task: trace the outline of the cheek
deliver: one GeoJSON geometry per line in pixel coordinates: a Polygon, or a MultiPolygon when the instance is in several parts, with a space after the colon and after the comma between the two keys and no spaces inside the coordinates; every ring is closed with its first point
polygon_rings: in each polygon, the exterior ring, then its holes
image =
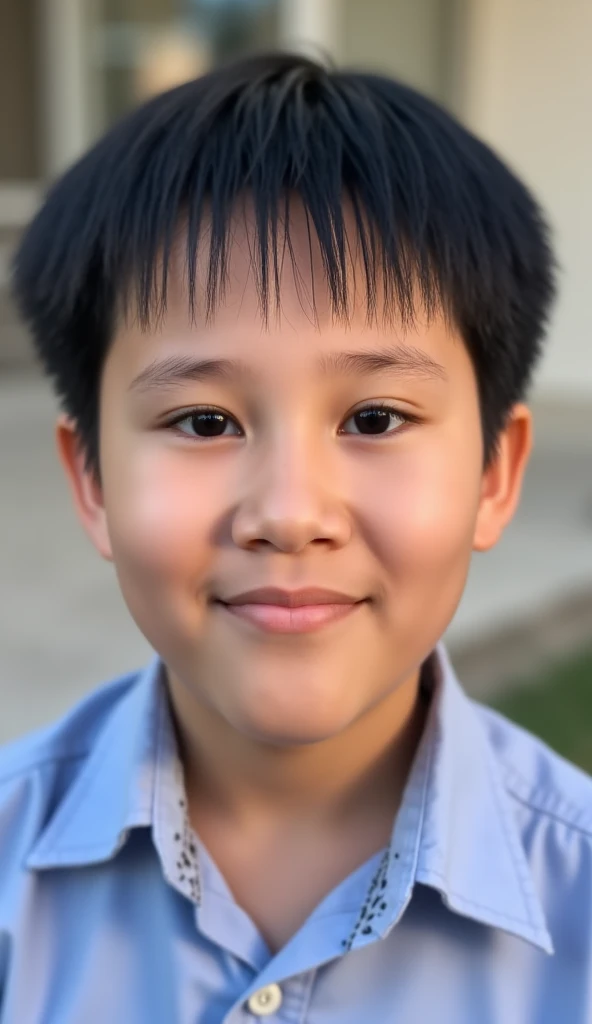
{"type": "Polygon", "coordinates": [[[382,564],[395,575],[428,572],[434,580],[439,570],[449,572],[454,566],[463,573],[470,561],[481,483],[479,452],[456,453],[440,448],[425,451],[420,459],[415,453],[397,460],[391,473],[384,473],[383,498],[372,510],[372,531],[380,551],[382,564]]]}
{"type": "Polygon", "coordinates": [[[127,458],[120,452],[120,458],[111,462],[111,471],[105,476],[104,493],[109,531],[116,563],[123,568],[161,577],[194,580],[207,570],[218,515],[222,506],[224,482],[211,472],[196,472],[196,465],[187,454],[152,450],[148,448],[127,458]]]}

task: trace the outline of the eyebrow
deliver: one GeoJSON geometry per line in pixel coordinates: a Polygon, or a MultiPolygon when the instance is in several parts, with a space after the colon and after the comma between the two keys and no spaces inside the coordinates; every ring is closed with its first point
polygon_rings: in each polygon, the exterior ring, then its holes
{"type": "Polygon", "coordinates": [[[210,359],[200,360],[187,356],[176,356],[153,361],[133,379],[129,386],[130,391],[145,391],[166,389],[181,384],[211,380],[230,380],[242,377],[253,377],[253,371],[245,362],[233,359],[210,359]]]}
{"type": "Polygon", "coordinates": [[[365,376],[387,372],[400,377],[417,377],[431,379],[447,380],[448,376],[444,367],[425,352],[412,346],[398,344],[376,350],[364,351],[347,351],[322,355],[320,362],[321,371],[325,374],[365,376]]]}
{"type": "MultiPolygon", "coordinates": [[[[404,345],[397,345],[370,351],[349,351],[325,354],[319,361],[319,369],[324,376],[338,375],[365,376],[387,373],[400,377],[448,380],[445,368],[420,349],[404,345]]],[[[212,380],[233,380],[254,377],[253,369],[241,360],[220,358],[200,360],[187,356],[176,356],[154,361],[137,375],[129,386],[129,391],[165,390],[182,384],[212,380]]]]}

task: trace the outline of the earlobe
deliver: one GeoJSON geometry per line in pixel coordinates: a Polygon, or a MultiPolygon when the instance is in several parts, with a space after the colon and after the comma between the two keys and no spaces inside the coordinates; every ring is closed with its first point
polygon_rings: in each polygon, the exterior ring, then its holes
{"type": "Polygon", "coordinates": [[[56,442],[59,458],[67,478],[77,515],[85,531],[96,549],[104,559],[111,561],[113,557],[107,524],[101,484],[96,477],[85,465],[85,457],[76,425],[65,413],[58,417],[55,430],[56,442]]]}
{"type": "Polygon", "coordinates": [[[499,438],[497,451],[483,475],[480,500],[472,550],[484,552],[495,546],[515,514],[520,498],[523,480],[532,448],[533,433],[531,412],[524,404],[514,406],[499,438]]]}

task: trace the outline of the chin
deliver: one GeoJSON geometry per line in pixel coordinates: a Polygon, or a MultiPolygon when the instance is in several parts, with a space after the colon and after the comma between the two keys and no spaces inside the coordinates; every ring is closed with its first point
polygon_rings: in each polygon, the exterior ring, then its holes
{"type": "Polygon", "coordinates": [[[237,714],[233,715],[230,723],[235,730],[255,741],[269,745],[281,747],[301,746],[319,743],[329,739],[346,729],[351,723],[340,714],[320,716],[318,710],[312,712],[308,709],[283,707],[281,710],[276,708],[275,713],[261,714],[261,708],[247,709],[243,707],[237,714]]]}

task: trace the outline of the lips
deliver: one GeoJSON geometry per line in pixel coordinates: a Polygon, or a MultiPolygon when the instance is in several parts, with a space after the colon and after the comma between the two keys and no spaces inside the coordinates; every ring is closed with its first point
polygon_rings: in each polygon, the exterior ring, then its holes
{"type": "Polygon", "coordinates": [[[267,632],[284,633],[302,633],[316,631],[355,612],[365,601],[341,592],[324,588],[312,587],[290,591],[272,587],[263,587],[241,593],[217,602],[229,614],[267,632]]]}
{"type": "Polygon", "coordinates": [[[291,591],[273,587],[264,587],[247,591],[224,600],[225,605],[236,606],[251,604],[259,604],[274,605],[291,608],[315,605],[341,604],[345,605],[358,603],[358,599],[344,593],[324,588],[310,587],[291,591]]]}

